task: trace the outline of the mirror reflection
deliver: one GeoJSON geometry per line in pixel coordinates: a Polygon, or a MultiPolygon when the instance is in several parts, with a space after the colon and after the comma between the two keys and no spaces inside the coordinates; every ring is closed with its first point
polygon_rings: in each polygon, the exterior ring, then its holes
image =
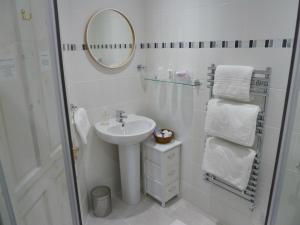
{"type": "Polygon", "coordinates": [[[120,12],[116,10],[111,9],[107,9],[96,13],[97,14],[93,15],[88,24],[86,34],[86,43],[88,47],[89,52],[94,60],[99,64],[105,67],[110,68],[118,68],[128,63],[132,56],[134,51],[135,45],[135,36],[133,28],[130,22],[126,16],[120,12]]]}

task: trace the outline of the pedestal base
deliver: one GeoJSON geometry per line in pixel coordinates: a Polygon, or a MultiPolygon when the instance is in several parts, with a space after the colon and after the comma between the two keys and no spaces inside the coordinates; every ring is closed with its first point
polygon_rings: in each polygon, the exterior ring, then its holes
{"type": "Polygon", "coordinates": [[[123,146],[119,145],[119,157],[120,165],[121,181],[122,195],[122,199],[127,203],[131,205],[139,204],[141,196],[140,189],[140,144],[135,145],[123,146]]]}

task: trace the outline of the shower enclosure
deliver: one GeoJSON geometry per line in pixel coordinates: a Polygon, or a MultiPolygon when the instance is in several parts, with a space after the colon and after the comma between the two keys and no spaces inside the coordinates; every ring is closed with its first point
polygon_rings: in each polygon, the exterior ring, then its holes
{"type": "Polygon", "coordinates": [[[293,60],[291,64],[290,79],[289,83],[290,87],[286,97],[285,122],[282,126],[281,137],[281,144],[279,147],[277,158],[277,172],[275,172],[273,187],[273,194],[272,203],[270,206],[270,212],[268,220],[268,225],[298,225],[300,222],[300,97],[300,59],[299,54],[300,54],[299,29],[299,11],[298,14],[298,22],[295,40],[297,40],[294,45],[298,45],[294,49],[293,56],[293,60]]]}
{"type": "Polygon", "coordinates": [[[53,7],[53,1],[41,0],[0,0],[0,27],[1,31],[0,38],[0,225],[62,225],[79,224],[80,217],[77,211],[76,194],[76,186],[72,178],[71,160],[65,118],[67,118],[63,109],[63,91],[59,72],[56,36],[56,31],[53,7]]]}

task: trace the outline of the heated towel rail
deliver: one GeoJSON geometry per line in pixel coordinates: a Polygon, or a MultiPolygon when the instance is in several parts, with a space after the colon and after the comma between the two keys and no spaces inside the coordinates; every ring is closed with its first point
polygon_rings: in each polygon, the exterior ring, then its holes
{"type": "MultiPolygon", "coordinates": [[[[260,165],[260,161],[262,148],[262,144],[264,131],[264,126],[265,112],[269,91],[269,86],[271,71],[269,67],[264,70],[254,70],[252,75],[250,91],[251,95],[256,98],[252,101],[256,101],[261,106],[261,110],[259,114],[257,119],[256,134],[256,141],[255,146],[256,154],[252,169],[251,174],[247,188],[245,190],[241,190],[229,183],[209,173],[205,173],[204,178],[208,181],[248,201],[251,203],[250,210],[252,211],[256,208],[255,201],[255,197],[257,188],[258,180],[258,176],[260,165]]],[[[208,88],[210,89],[209,98],[213,98],[213,92],[214,78],[216,67],[213,63],[212,65],[208,67],[208,88]]]]}

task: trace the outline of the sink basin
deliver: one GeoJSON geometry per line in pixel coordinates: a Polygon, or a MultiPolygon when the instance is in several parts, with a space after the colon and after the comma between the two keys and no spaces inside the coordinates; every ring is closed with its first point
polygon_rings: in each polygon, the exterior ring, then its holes
{"type": "Polygon", "coordinates": [[[140,143],[148,137],[153,131],[156,125],[156,124],[153,120],[146,117],[135,115],[128,115],[128,118],[124,120],[125,122],[124,128],[121,123],[117,122],[115,118],[108,120],[110,121],[106,124],[99,122],[95,124],[95,129],[98,136],[100,138],[104,141],[109,143],[118,145],[120,166],[121,179],[122,193],[122,199],[129,204],[132,205],[138,204],[140,200],[140,143]]]}
{"type": "Polygon", "coordinates": [[[104,141],[112,144],[123,145],[130,145],[137,144],[141,142],[147,138],[153,131],[156,125],[153,120],[146,117],[134,115],[128,115],[128,117],[125,121],[125,125],[123,128],[121,123],[117,122],[115,118],[109,120],[109,122],[106,126],[99,122],[95,124],[95,128],[98,136],[104,141]]]}

